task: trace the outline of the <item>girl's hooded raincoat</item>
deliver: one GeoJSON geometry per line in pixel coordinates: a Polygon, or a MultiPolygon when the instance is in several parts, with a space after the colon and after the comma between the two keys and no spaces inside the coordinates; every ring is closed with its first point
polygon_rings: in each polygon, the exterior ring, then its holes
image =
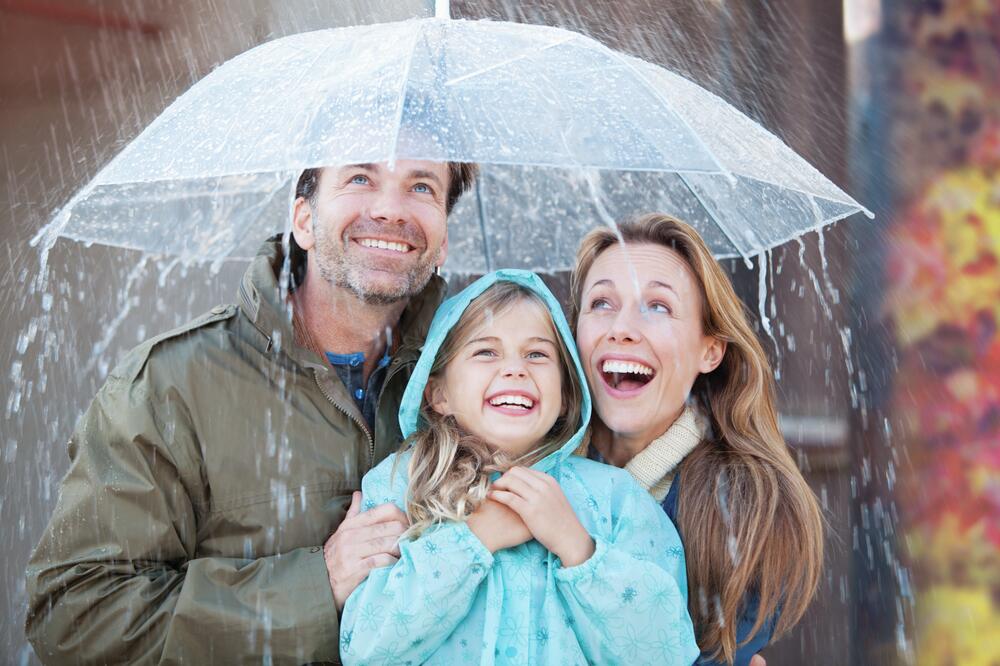
{"type": "MultiPolygon", "coordinates": [[[[341,618],[341,656],[345,664],[692,664],[699,655],[688,610],[684,552],[676,529],[653,498],[623,470],[573,455],[585,435],[591,412],[590,395],[586,390],[579,429],[562,447],[533,466],[556,478],[578,517],[595,542],[596,552],[584,563],[569,568],[535,540],[491,554],[462,521],[429,527],[419,538],[400,542],[401,557],[393,566],[374,569],[349,598],[341,618]]],[[[533,272],[503,270],[488,274],[445,302],[437,312],[403,398],[399,418],[404,438],[418,429],[421,402],[433,361],[447,334],[473,299],[498,280],[522,284],[542,297],[572,355],[582,386],[587,385],[570,330],[557,300],[533,272]]],[[[362,478],[363,511],[389,501],[405,511],[410,450],[389,457],[362,478]]]]}

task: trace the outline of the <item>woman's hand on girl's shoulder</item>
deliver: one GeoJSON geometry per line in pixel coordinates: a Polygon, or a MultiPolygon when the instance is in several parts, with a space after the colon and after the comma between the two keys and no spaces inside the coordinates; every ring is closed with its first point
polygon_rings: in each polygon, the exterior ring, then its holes
{"type": "Polygon", "coordinates": [[[499,502],[487,498],[474,513],[469,516],[466,522],[471,531],[492,553],[519,545],[528,541],[532,538],[532,534],[519,515],[499,502]]]}
{"type": "Polygon", "coordinates": [[[523,467],[513,467],[491,485],[488,497],[507,506],[519,515],[533,537],[559,558],[565,568],[575,566],[587,561],[595,550],[594,541],[580,522],[562,489],[554,478],[542,472],[523,467]]]}

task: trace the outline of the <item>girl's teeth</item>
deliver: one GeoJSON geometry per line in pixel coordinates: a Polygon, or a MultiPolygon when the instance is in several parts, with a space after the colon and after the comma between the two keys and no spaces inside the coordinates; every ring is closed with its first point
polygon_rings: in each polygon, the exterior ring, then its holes
{"type": "Polygon", "coordinates": [[[513,406],[522,406],[530,409],[533,405],[533,401],[523,396],[499,396],[490,400],[490,404],[496,406],[504,405],[513,406]]]}
{"type": "Polygon", "coordinates": [[[602,371],[608,373],[651,375],[653,374],[653,370],[647,366],[632,362],[618,361],[611,360],[603,362],[602,371]]]}

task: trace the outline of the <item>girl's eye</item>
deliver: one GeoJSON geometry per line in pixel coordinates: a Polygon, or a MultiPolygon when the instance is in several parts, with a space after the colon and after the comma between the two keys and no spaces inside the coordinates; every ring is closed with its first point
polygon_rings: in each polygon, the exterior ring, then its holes
{"type": "Polygon", "coordinates": [[[432,193],[430,186],[424,183],[418,183],[413,188],[415,192],[422,193],[432,193]]]}
{"type": "Polygon", "coordinates": [[[540,351],[532,351],[527,354],[527,357],[532,360],[545,359],[549,358],[549,356],[546,352],[540,351]]]}
{"type": "Polygon", "coordinates": [[[369,183],[369,178],[365,175],[359,174],[352,177],[350,183],[360,185],[365,185],[369,183]]]}
{"type": "Polygon", "coordinates": [[[496,353],[491,349],[481,349],[473,352],[473,357],[491,357],[496,356],[496,353]]]}

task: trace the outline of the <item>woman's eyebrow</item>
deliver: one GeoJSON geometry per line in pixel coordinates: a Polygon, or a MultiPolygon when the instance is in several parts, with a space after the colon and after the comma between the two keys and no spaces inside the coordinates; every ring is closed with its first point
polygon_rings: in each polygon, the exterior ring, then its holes
{"type": "Polygon", "coordinates": [[[669,284],[657,280],[653,280],[648,283],[647,287],[662,288],[668,289],[677,295],[677,290],[669,284]]]}
{"type": "Polygon", "coordinates": [[[591,286],[588,290],[588,292],[599,286],[605,286],[614,287],[614,282],[609,279],[602,279],[597,281],[593,284],[591,286]]]}

